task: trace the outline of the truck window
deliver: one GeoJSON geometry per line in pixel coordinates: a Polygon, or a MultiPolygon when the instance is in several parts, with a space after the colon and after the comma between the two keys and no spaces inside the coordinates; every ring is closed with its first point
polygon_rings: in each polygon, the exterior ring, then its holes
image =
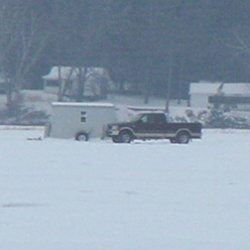
{"type": "Polygon", "coordinates": [[[162,123],[162,121],[164,122],[161,116],[162,115],[156,114],[146,114],[142,115],[142,116],[140,120],[144,123],[162,123]]]}
{"type": "Polygon", "coordinates": [[[140,119],[142,123],[148,123],[148,116],[149,115],[145,114],[143,115],[142,115],[140,119]]]}
{"type": "Polygon", "coordinates": [[[148,114],[148,123],[155,123],[156,122],[156,118],[155,114],[148,114]]]}
{"type": "Polygon", "coordinates": [[[155,123],[159,123],[157,124],[162,123],[160,124],[165,123],[166,123],[166,116],[163,114],[155,114],[155,123]]]}

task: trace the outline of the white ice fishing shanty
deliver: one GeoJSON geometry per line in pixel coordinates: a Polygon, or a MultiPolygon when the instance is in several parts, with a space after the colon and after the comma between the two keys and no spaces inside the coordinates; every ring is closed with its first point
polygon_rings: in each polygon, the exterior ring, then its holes
{"type": "Polygon", "coordinates": [[[77,140],[86,141],[90,138],[102,138],[104,132],[105,124],[116,121],[115,106],[109,103],[89,103],[67,102],[53,102],[52,105],[52,113],[50,121],[46,129],[45,136],[57,138],[74,138],[77,140]]]}

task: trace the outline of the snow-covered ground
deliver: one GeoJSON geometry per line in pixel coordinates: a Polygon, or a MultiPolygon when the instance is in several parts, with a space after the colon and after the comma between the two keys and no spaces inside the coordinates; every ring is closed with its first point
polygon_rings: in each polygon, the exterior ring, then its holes
{"type": "Polygon", "coordinates": [[[128,145],[114,144],[109,141],[76,142],[72,140],[54,139],[35,140],[44,134],[42,130],[11,130],[1,129],[0,137],[0,249],[7,250],[172,250],[250,250],[250,198],[250,169],[249,165],[250,131],[224,130],[205,130],[202,140],[196,140],[187,145],[179,145],[171,144],[167,141],[157,141],[135,142],[128,145]]]}
{"type": "MultiPolygon", "coordinates": [[[[114,104],[117,108],[119,110],[118,115],[118,119],[128,119],[130,116],[131,110],[128,110],[128,108],[133,108],[134,107],[147,109],[151,108],[158,109],[164,109],[166,104],[165,98],[155,97],[150,97],[148,104],[144,104],[144,97],[139,95],[122,95],[109,93],[107,100],[100,100],[96,102],[105,102],[114,104]]],[[[21,93],[21,101],[20,105],[24,108],[29,110],[29,112],[34,111],[42,111],[51,116],[52,109],[51,108],[51,103],[57,100],[57,96],[53,94],[46,93],[40,90],[23,90],[21,93]]],[[[190,107],[187,106],[187,101],[183,100],[180,104],[175,100],[171,100],[171,104],[170,111],[173,116],[185,116],[186,110],[190,110],[190,107]]],[[[6,95],[0,95],[0,112],[6,110],[6,95]]],[[[196,113],[203,109],[193,109],[194,113],[196,113]]]]}

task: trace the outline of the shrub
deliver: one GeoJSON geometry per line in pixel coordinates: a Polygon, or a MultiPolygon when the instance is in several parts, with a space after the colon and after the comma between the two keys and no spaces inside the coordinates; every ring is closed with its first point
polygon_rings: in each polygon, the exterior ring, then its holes
{"type": "Polygon", "coordinates": [[[244,117],[230,113],[230,111],[225,111],[222,109],[212,109],[206,121],[205,122],[205,126],[211,128],[231,128],[246,129],[250,129],[250,122],[244,117]]]}

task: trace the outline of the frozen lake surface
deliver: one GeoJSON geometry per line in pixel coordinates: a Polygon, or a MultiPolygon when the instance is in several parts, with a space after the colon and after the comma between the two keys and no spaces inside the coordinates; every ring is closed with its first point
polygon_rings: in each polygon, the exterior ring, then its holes
{"type": "Polygon", "coordinates": [[[7,250],[163,250],[246,250],[250,249],[250,198],[250,131],[222,130],[205,130],[202,140],[195,140],[187,145],[179,145],[171,144],[167,141],[137,141],[129,145],[117,144],[106,141],[77,142],[73,140],[51,139],[36,140],[44,135],[42,130],[10,130],[0,129],[0,249],[7,250]]]}

